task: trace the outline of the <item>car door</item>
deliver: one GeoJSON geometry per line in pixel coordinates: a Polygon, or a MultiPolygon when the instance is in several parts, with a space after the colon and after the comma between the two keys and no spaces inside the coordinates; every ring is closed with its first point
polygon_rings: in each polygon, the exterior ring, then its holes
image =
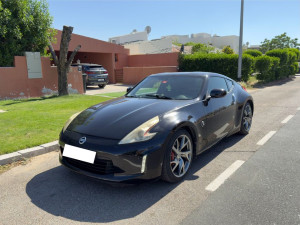
{"type": "Polygon", "coordinates": [[[214,144],[220,140],[228,134],[232,130],[233,126],[232,103],[233,99],[232,98],[232,94],[233,92],[229,90],[225,80],[225,78],[216,76],[211,76],[208,81],[207,90],[207,95],[208,97],[212,89],[223,89],[227,91],[226,95],[220,98],[211,98],[206,102],[205,106],[206,114],[205,125],[205,129],[207,141],[207,145],[210,146],[214,144]]]}

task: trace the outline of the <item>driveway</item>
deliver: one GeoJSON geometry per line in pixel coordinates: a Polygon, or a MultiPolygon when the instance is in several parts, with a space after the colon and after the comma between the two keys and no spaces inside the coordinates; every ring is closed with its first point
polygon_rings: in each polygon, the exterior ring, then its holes
{"type": "MultiPolygon", "coordinates": [[[[206,190],[208,186],[228,168],[238,160],[247,162],[258,151],[264,151],[262,143],[268,141],[266,137],[272,131],[279,131],[285,124],[286,118],[300,110],[300,76],[263,89],[257,89],[252,93],[255,105],[253,122],[250,134],[246,136],[236,135],[227,138],[211,149],[202,154],[194,161],[190,172],[182,182],[177,184],[169,184],[161,181],[134,186],[121,186],[113,187],[90,178],[76,174],[59,164],[57,152],[53,152],[33,158],[25,165],[18,166],[0,175],[0,224],[80,224],[102,223],[119,224],[165,224],[178,224],[212,197],[214,192],[206,190]]],[[[224,184],[233,182],[229,178],[224,184]]]]}
{"type": "Polygon", "coordinates": [[[133,86],[133,85],[114,84],[113,84],[109,84],[104,87],[106,88],[100,88],[97,86],[88,86],[86,91],[86,95],[91,95],[102,94],[116,92],[123,92],[127,90],[127,88],[133,86]]]}

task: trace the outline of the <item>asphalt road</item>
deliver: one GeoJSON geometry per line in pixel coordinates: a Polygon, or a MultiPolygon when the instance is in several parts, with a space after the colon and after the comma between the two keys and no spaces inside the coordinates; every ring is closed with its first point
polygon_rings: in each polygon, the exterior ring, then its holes
{"type": "Polygon", "coordinates": [[[299,177],[300,171],[300,111],[291,119],[289,123],[282,128],[255,154],[225,183],[201,205],[182,221],[183,225],[194,224],[224,224],[228,225],[253,224],[284,224],[293,225],[300,224],[300,181],[299,177]]]}
{"type": "MultiPolygon", "coordinates": [[[[128,224],[178,224],[190,218],[203,206],[209,201],[221,190],[231,183],[236,174],[246,166],[250,157],[265,151],[268,141],[262,146],[256,144],[271,131],[279,131],[292,122],[293,118],[285,124],[281,122],[290,115],[295,115],[300,104],[300,76],[273,86],[257,90],[252,93],[255,103],[255,110],[251,132],[246,136],[234,135],[224,140],[216,146],[198,157],[193,163],[192,169],[184,181],[178,184],[169,184],[160,181],[137,186],[119,187],[112,187],[95,180],[74,173],[59,165],[57,151],[33,158],[27,165],[18,166],[0,175],[0,224],[76,224],[80,222],[84,224],[97,223],[128,224]],[[205,188],[238,159],[246,162],[229,179],[214,192],[209,191],[205,188]]],[[[285,179],[279,180],[283,185],[287,185],[285,179]]],[[[249,212],[249,216],[254,216],[254,210],[249,212]]],[[[273,209],[280,210],[280,206],[273,209]]],[[[297,125],[294,129],[300,129],[297,125]]],[[[275,135],[270,141],[277,137],[275,135]]],[[[250,200],[251,195],[247,195],[250,200]]],[[[272,166],[276,169],[276,165],[272,166]]]]}

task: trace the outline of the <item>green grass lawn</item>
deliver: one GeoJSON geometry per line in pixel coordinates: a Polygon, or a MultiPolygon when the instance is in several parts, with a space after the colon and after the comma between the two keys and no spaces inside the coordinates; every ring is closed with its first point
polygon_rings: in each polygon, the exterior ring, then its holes
{"type": "Polygon", "coordinates": [[[126,94],[126,92],[114,92],[112,93],[108,93],[98,94],[95,96],[104,96],[102,97],[108,96],[114,98],[122,96],[126,94]]]}
{"type": "Polygon", "coordinates": [[[0,113],[0,155],[3,154],[13,152],[22,149],[37,146],[52,141],[57,140],[60,132],[63,126],[70,116],[77,112],[85,109],[95,104],[112,99],[99,96],[75,95],[69,95],[71,96],[26,99],[18,100],[4,100],[0,101],[0,109],[8,112],[0,113]]]}

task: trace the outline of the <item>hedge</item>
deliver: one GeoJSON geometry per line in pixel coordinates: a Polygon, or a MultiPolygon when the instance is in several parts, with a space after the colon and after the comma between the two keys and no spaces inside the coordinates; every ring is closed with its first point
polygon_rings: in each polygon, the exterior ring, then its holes
{"type": "Polygon", "coordinates": [[[266,55],[274,57],[278,57],[280,60],[280,64],[278,68],[276,70],[276,79],[287,77],[290,75],[294,75],[298,71],[298,67],[295,63],[299,58],[300,53],[298,49],[294,49],[290,48],[288,49],[276,49],[266,52],[266,55]]]}
{"type": "Polygon", "coordinates": [[[276,79],[276,72],[279,66],[280,60],[280,59],[276,57],[272,57],[265,55],[264,55],[257,57],[255,60],[255,67],[257,72],[259,72],[258,76],[257,74],[257,79],[260,80],[267,81],[271,81],[276,79]]]}
{"type": "Polygon", "coordinates": [[[288,48],[290,49],[276,49],[266,52],[266,55],[262,56],[256,58],[255,66],[255,70],[259,72],[260,74],[256,77],[260,80],[266,81],[270,81],[281,78],[296,74],[299,68],[298,67],[298,61],[300,57],[300,51],[297,49],[288,48]]]}
{"type": "MultiPolygon", "coordinates": [[[[238,61],[238,54],[204,54],[196,53],[189,55],[179,55],[179,71],[197,71],[214,72],[222,74],[227,76],[237,81],[238,61]]],[[[249,77],[253,70],[254,66],[254,57],[244,53],[242,60],[242,81],[248,81],[249,77]]]]}
{"type": "Polygon", "coordinates": [[[262,56],[262,52],[261,52],[258,50],[247,50],[243,53],[246,54],[248,54],[254,57],[257,57],[262,56]]]}

